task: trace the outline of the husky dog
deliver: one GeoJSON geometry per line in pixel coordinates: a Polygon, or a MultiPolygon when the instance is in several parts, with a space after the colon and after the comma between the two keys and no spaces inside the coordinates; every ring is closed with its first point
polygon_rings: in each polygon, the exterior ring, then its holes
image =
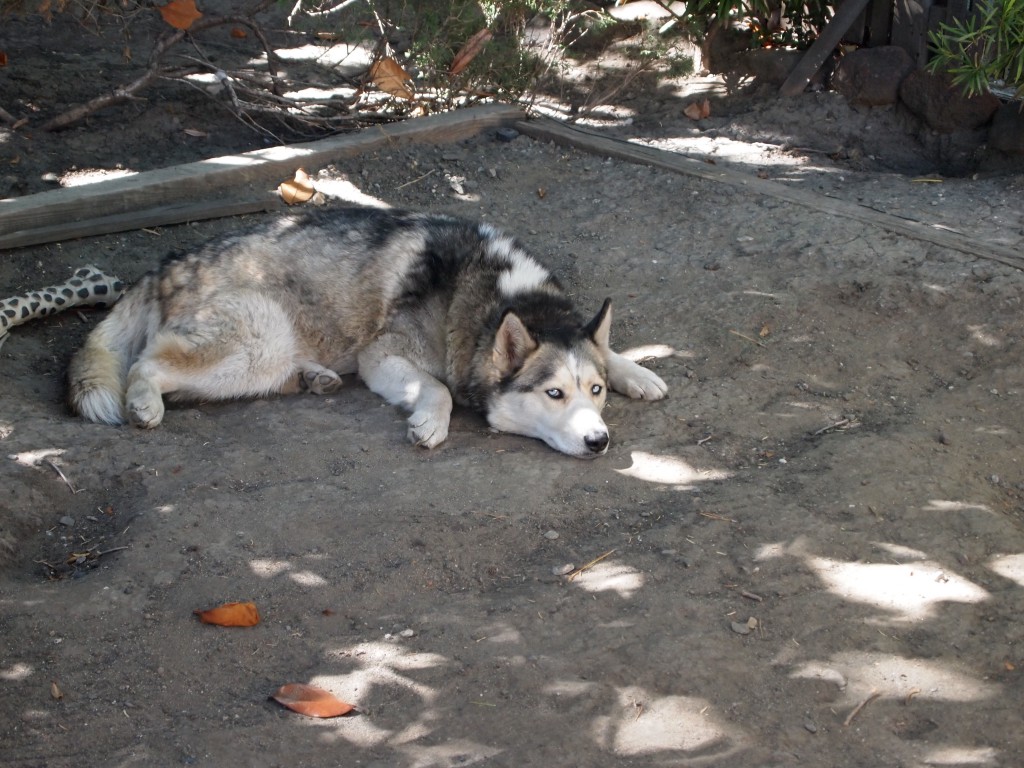
{"type": "Polygon", "coordinates": [[[164,417],[164,398],[210,400],[300,392],[328,394],[339,389],[342,374],[358,373],[372,391],[410,412],[408,436],[416,444],[432,449],[446,439],[453,401],[482,412],[493,429],[539,438],[557,450],[578,458],[604,455],[610,440],[601,413],[608,387],[633,398],[656,400],[666,396],[666,384],[655,374],[610,349],[610,299],[590,321],[579,316],[553,276],[510,237],[491,227],[445,216],[370,209],[345,209],[279,218],[245,233],[217,240],[190,254],[171,257],[133,287],[91,334],[70,365],[68,398],[72,410],[95,422],[155,428],[164,417]]]}

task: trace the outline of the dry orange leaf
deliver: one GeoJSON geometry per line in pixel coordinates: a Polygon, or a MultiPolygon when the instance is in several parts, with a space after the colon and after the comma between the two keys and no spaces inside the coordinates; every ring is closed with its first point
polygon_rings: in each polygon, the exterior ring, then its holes
{"type": "Polygon", "coordinates": [[[197,8],[194,0],[172,0],[167,4],[158,8],[158,9],[165,22],[176,29],[186,30],[190,28],[194,22],[202,16],[197,8]]]}
{"type": "Polygon", "coordinates": [[[710,103],[707,98],[700,102],[693,102],[683,109],[683,113],[692,120],[700,120],[710,116],[710,103]]]}
{"type": "Polygon", "coordinates": [[[450,75],[455,76],[462,72],[480,52],[487,43],[492,39],[493,35],[489,30],[485,28],[472,36],[457,53],[453,60],[449,71],[450,75]]]}
{"type": "Polygon", "coordinates": [[[278,192],[286,204],[293,205],[305,202],[311,199],[315,193],[315,189],[309,176],[304,169],[298,168],[293,179],[281,183],[278,188],[278,192]]]}
{"type": "Polygon", "coordinates": [[[202,623],[228,627],[251,627],[259,623],[260,619],[256,605],[251,602],[232,602],[204,611],[197,610],[193,612],[202,623]]]}
{"type": "Polygon", "coordinates": [[[354,706],[339,699],[329,692],[311,685],[299,683],[283,685],[271,698],[292,711],[308,716],[322,718],[330,718],[344,715],[355,710],[354,706]]]}
{"type": "Polygon", "coordinates": [[[413,99],[414,93],[411,87],[412,78],[395,60],[389,57],[383,57],[374,63],[369,72],[371,79],[381,90],[398,98],[413,99]]]}
{"type": "Polygon", "coordinates": [[[8,56],[6,52],[0,50],[0,67],[5,67],[8,63],[8,56]]]}

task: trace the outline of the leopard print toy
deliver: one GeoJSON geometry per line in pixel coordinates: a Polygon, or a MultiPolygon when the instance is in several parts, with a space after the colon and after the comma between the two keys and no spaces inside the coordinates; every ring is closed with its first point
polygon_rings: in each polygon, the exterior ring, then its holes
{"type": "Polygon", "coordinates": [[[109,275],[94,267],[88,266],[80,269],[65,283],[5,299],[0,302],[0,347],[6,340],[11,328],[34,319],[43,317],[82,305],[105,306],[114,304],[124,293],[125,285],[119,278],[109,275]]]}

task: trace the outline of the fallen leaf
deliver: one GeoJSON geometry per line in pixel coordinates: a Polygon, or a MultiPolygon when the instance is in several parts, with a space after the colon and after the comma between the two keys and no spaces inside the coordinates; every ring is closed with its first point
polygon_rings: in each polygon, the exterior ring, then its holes
{"type": "Polygon", "coordinates": [[[270,697],[290,710],[308,716],[322,718],[330,718],[344,715],[355,710],[354,706],[342,701],[329,692],[311,685],[298,683],[284,685],[270,697]]]}
{"type": "Polygon", "coordinates": [[[233,27],[230,31],[230,37],[240,39],[246,38],[248,34],[246,30],[242,28],[238,27],[233,27]]]}
{"type": "Polygon", "coordinates": [[[759,332],[759,338],[765,338],[770,335],[771,331],[768,324],[763,324],[759,332]]]}
{"type": "Polygon", "coordinates": [[[1005,659],[1004,664],[1004,669],[1007,671],[1014,671],[1016,667],[1011,661],[1005,659]]]}
{"type": "Polygon", "coordinates": [[[256,605],[251,602],[232,602],[205,611],[195,610],[194,613],[202,623],[228,627],[249,627],[254,626],[260,622],[260,618],[256,605]]]}
{"type": "Polygon", "coordinates": [[[450,67],[449,74],[455,76],[461,73],[481,51],[488,42],[492,39],[493,35],[489,30],[485,28],[472,36],[462,47],[455,56],[450,67]]]}
{"type": "Polygon", "coordinates": [[[703,101],[690,103],[683,111],[685,116],[693,120],[700,120],[709,117],[710,113],[710,103],[708,99],[704,99],[703,101]]]}
{"type": "Polygon", "coordinates": [[[195,0],[173,0],[158,9],[165,22],[176,29],[186,30],[190,28],[194,22],[203,15],[196,7],[195,0]]]}
{"type": "Polygon", "coordinates": [[[56,682],[57,681],[52,681],[50,690],[51,696],[54,700],[59,700],[63,699],[64,695],[62,691],[56,682]]]}
{"type": "Polygon", "coordinates": [[[8,63],[8,56],[6,52],[0,50],[0,67],[5,67],[8,63]]]}
{"type": "Polygon", "coordinates": [[[293,205],[305,202],[314,196],[315,190],[312,181],[307,173],[304,169],[298,168],[293,179],[281,183],[278,188],[278,192],[286,204],[293,205]]]}
{"type": "Polygon", "coordinates": [[[395,60],[389,57],[383,57],[374,63],[369,72],[371,78],[379,89],[396,97],[410,100],[414,98],[414,93],[410,85],[412,78],[395,60]]]}

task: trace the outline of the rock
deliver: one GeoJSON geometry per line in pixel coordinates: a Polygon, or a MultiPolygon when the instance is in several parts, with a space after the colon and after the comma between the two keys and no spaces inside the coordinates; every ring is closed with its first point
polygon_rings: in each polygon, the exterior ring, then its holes
{"type": "Polygon", "coordinates": [[[939,133],[949,133],[974,130],[986,124],[1000,106],[1000,100],[990,93],[969,97],[965,96],[959,87],[953,85],[949,75],[935,75],[922,70],[915,70],[904,79],[899,88],[900,100],[912,113],[919,117],[933,130],[939,133]]]}
{"type": "Polygon", "coordinates": [[[570,574],[574,569],[574,565],[571,563],[565,563],[565,564],[554,566],[552,568],[552,574],[556,576],[564,576],[570,574]]]}
{"type": "Polygon", "coordinates": [[[730,627],[732,630],[734,632],[741,635],[749,635],[752,630],[746,622],[730,622],[730,627]]]}
{"type": "Polygon", "coordinates": [[[745,65],[742,60],[744,53],[750,49],[754,33],[748,29],[729,27],[725,27],[715,24],[706,34],[702,48],[702,58],[705,70],[713,74],[746,74],[745,65]]]}
{"type": "Polygon", "coordinates": [[[916,67],[909,53],[899,46],[881,46],[876,48],[860,48],[841,58],[832,82],[833,87],[853,105],[878,106],[894,104],[898,101],[900,84],[916,67]]]}
{"type": "Polygon", "coordinates": [[[802,58],[805,52],[801,51],[777,49],[755,49],[741,52],[738,56],[742,73],[755,77],[758,81],[781,86],[802,58]]]}
{"type": "Polygon", "coordinates": [[[551,540],[555,540],[559,538],[558,532],[553,530],[549,530],[543,534],[545,539],[551,540]]]}
{"type": "Polygon", "coordinates": [[[989,134],[988,146],[992,149],[1011,155],[1024,156],[1024,102],[1017,101],[1004,104],[995,112],[989,134]]]}

